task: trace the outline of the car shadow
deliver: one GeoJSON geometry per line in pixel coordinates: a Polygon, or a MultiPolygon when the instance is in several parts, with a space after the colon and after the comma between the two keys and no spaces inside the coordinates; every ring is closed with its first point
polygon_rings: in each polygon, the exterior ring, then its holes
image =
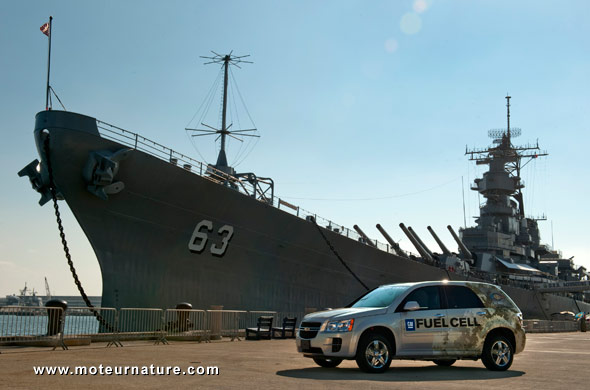
{"type": "Polygon", "coordinates": [[[468,380],[475,380],[480,381],[485,380],[518,377],[524,375],[525,371],[511,370],[500,372],[488,370],[484,368],[470,367],[447,367],[429,366],[427,367],[393,367],[383,374],[371,374],[365,373],[356,368],[328,368],[314,367],[299,369],[277,371],[276,375],[301,379],[326,380],[363,380],[393,382],[403,382],[410,381],[417,382],[468,380]]]}

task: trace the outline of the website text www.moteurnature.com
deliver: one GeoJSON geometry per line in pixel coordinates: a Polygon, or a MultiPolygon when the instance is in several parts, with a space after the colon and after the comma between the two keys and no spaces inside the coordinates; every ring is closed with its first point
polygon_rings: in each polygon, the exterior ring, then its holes
{"type": "Polygon", "coordinates": [[[145,366],[113,366],[101,364],[97,366],[78,366],[71,368],[68,366],[33,366],[34,375],[104,375],[108,376],[113,375],[142,375],[146,376],[173,375],[193,375],[204,376],[219,375],[219,368],[216,366],[196,366],[198,367],[190,366],[184,370],[178,366],[157,366],[153,365],[145,366]]]}

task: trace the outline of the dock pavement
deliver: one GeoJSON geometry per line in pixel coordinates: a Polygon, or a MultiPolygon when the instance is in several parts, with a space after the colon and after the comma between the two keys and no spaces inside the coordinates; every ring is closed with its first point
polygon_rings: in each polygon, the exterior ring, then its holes
{"type": "Polygon", "coordinates": [[[494,372],[486,370],[480,361],[459,361],[451,367],[439,367],[430,362],[394,360],[390,369],[385,374],[367,374],[360,371],[354,361],[345,361],[337,368],[330,369],[317,367],[313,362],[297,353],[294,340],[238,341],[225,340],[208,343],[186,342],[172,342],[168,345],[156,345],[147,341],[126,342],[124,347],[107,347],[100,343],[53,351],[49,348],[31,347],[0,347],[0,389],[28,389],[39,388],[64,389],[143,389],[147,388],[172,389],[196,388],[201,389],[360,389],[477,389],[481,388],[518,389],[590,389],[590,333],[573,333],[528,334],[525,351],[517,355],[511,369],[505,372],[494,372]],[[33,369],[46,366],[96,371],[96,375],[58,374],[36,375],[33,369]],[[153,370],[177,367],[181,375],[131,375],[134,366],[138,370],[153,370]],[[182,375],[191,368],[204,374],[209,367],[214,375],[182,375]],[[128,375],[107,374],[107,370],[124,370],[127,366],[128,375]]]}

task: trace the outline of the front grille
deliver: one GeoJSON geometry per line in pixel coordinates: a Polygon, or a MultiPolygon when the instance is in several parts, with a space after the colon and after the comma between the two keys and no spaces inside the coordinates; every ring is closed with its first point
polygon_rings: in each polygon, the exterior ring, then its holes
{"type": "Polygon", "coordinates": [[[299,333],[300,337],[304,339],[310,339],[315,338],[321,326],[321,322],[303,322],[300,324],[299,333]]]}

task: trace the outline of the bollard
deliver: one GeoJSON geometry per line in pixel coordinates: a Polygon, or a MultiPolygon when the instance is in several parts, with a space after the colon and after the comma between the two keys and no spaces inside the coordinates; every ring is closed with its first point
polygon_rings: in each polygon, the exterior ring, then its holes
{"type": "Polygon", "coordinates": [[[64,313],[67,308],[67,303],[65,300],[53,299],[46,302],[45,305],[48,308],[60,308],[63,310],[48,310],[48,320],[47,335],[50,336],[57,335],[60,331],[60,326],[64,313]]]}
{"type": "Polygon", "coordinates": [[[221,340],[222,338],[221,334],[222,326],[222,318],[223,312],[222,314],[223,306],[221,305],[211,305],[210,307],[213,312],[209,312],[210,317],[209,322],[210,320],[210,340],[221,340]]]}
{"type": "Polygon", "coordinates": [[[582,316],[580,319],[580,331],[582,332],[586,332],[587,330],[587,326],[585,317],[587,316],[583,315],[582,316]]]}
{"type": "Polygon", "coordinates": [[[177,313],[178,328],[179,332],[185,332],[192,328],[193,324],[189,318],[189,312],[183,311],[184,310],[192,310],[192,304],[185,302],[181,302],[176,305],[177,313]]]}

